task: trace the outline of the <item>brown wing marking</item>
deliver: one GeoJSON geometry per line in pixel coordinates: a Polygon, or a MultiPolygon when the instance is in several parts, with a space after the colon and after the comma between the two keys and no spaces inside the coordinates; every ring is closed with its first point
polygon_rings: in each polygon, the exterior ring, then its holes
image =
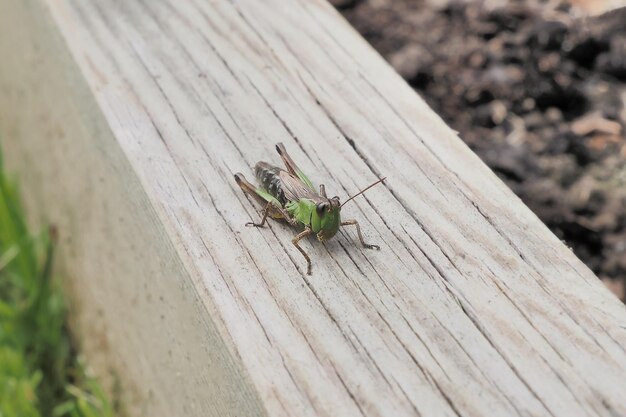
{"type": "Polygon", "coordinates": [[[279,176],[285,196],[288,201],[297,201],[302,198],[310,199],[316,202],[324,201],[318,194],[313,191],[297,177],[286,171],[280,171],[279,176]]]}

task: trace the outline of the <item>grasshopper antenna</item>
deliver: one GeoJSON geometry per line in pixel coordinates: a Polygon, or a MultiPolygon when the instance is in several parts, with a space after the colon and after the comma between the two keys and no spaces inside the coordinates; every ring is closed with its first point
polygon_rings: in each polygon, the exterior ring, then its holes
{"type": "Polygon", "coordinates": [[[384,177],[376,181],[360,191],[356,194],[350,197],[344,202],[342,203],[340,207],[341,207],[351,200],[360,195],[374,186],[378,184],[383,182],[386,178],[387,177],[384,177]]]}

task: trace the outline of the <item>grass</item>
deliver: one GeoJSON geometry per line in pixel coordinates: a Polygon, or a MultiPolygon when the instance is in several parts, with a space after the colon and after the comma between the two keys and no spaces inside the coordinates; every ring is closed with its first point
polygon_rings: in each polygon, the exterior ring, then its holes
{"type": "Polygon", "coordinates": [[[7,178],[0,154],[0,417],[111,417],[115,414],[98,383],[86,374],[84,366],[73,350],[66,324],[66,309],[60,288],[52,276],[52,265],[54,249],[54,230],[31,234],[28,229],[20,202],[16,185],[7,178]]]}

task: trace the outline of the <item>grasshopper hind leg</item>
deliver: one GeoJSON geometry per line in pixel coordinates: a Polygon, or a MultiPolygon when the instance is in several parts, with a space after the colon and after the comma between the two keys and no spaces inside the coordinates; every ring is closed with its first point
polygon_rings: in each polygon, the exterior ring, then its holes
{"type": "Polygon", "coordinates": [[[289,214],[285,209],[279,208],[272,202],[267,202],[263,211],[263,215],[260,223],[248,222],[245,224],[246,226],[263,227],[267,221],[268,217],[275,219],[283,219],[293,226],[297,225],[297,221],[291,216],[289,214]]]}
{"type": "Polygon", "coordinates": [[[264,205],[263,216],[260,223],[249,222],[245,224],[248,226],[263,227],[266,222],[271,209],[271,203],[267,201],[261,196],[256,192],[256,188],[249,182],[246,179],[241,173],[234,174],[234,177],[236,182],[245,194],[250,196],[258,203],[264,205]]]}
{"type": "Polygon", "coordinates": [[[256,187],[246,180],[243,174],[237,172],[234,176],[236,182],[245,194],[250,196],[258,203],[264,206],[267,204],[267,201],[259,195],[256,191],[256,187]]]}
{"type": "Polygon", "coordinates": [[[282,143],[278,143],[276,146],[276,149],[284,164],[288,172],[295,176],[297,176],[298,167],[287,152],[286,149],[282,143]]]}
{"type": "Polygon", "coordinates": [[[260,223],[248,222],[244,225],[246,226],[263,227],[267,221],[267,218],[270,211],[272,207],[272,203],[268,202],[265,207],[263,211],[263,215],[260,223]]]}
{"type": "Polygon", "coordinates": [[[267,221],[268,217],[275,219],[284,219],[291,225],[297,225],[297,220],[290,215],[286,210],[278,206],[279,203],[273,201],[269,201],[257,192],[257,189],[249,182],[246,179],[240,172],[234,175],[235,180],[245,194],[249,195],[258,203],[264,207],[262,218],[260,223],[250,222],[246,223],[246,226],[263,227],[267,221]]]}

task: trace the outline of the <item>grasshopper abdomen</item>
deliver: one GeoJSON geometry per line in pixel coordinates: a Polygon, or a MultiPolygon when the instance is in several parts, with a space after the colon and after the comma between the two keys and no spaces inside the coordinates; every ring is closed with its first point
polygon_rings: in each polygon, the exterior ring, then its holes
{"type": "Polygon", "coordinates": [[[262,187],[264,189],[271,195],[277,199],[283,207],[284,207],[287,202],[280,177],[279,176],[281,169],[262,161],[255,164],[255,175],[262,187]]]}

